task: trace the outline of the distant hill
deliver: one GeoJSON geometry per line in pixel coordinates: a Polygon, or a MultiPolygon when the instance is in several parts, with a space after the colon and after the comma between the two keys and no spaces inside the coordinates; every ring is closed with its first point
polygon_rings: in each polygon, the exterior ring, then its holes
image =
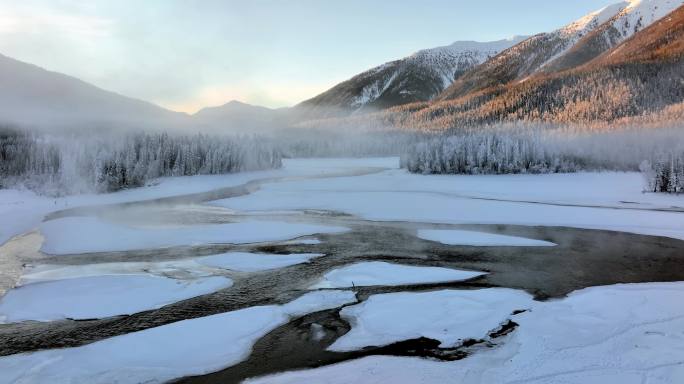
{"type": "Polygon", "coordinates": [[[264,107],[251,105],[237,101],[231,101],[221,106],[205,108],[192,115],[192,124],[198,129],[213,132],[238,132],[255,133],[276,130],[287,126],[287,121],[288,109],[272,109],[264,107]]]}
{"type": "Polygon", "coordinates": [[[138,127],[175,127],[185,123],[188,115],[170,111],[153,104],[104,90],[73,77],[43,69],[39,67],[0,55],[0,124],[20,125],[53,129],[66,128],[106,128],[117,127],[131,129],[138,127]]]}

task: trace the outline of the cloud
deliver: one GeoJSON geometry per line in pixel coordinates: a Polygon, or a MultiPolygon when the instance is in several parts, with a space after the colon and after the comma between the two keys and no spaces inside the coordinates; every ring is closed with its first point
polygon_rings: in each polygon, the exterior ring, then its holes
{"type": "Polygon", "coordinates": [[[4,4],[0,9],[0,34],[48,35],[55,33],[78,38],[89,39],[106,37],[111,35],[113,21],[102,17],[71,14],[54,9],[18,3],[4,4]]]}

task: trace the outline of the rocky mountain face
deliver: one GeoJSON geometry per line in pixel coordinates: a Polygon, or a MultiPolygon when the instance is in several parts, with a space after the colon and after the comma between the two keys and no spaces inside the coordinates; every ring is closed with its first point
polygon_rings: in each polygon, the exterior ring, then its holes
{"type": "Polygon", "coordinates": [[[564,27],[552,32],[539,34],[507,50],[464,75],[437,98],[441,100],[455,99],[469,93],[486,89],[494,86],[524,81],[535,75],[554,73],[577,67],[588,62],[618,45],[636,33],[650,25],[683,4],[682,0],[630,0],[621,2],[591,13],[564,27]]]}
{"type": "Polygon", "coordinates": [[[428,103],[414,104],[392,109],[381,115],[375,117],[376,121],[382,121],[384,125],[432,130],[457,129],[463,127],[504,122],[527,121],[541,121],[561,123],[596,122],[609,123],[620,119],[658,113],[678,108],[684,100],[684,5],[635,33],[618,45],[575,67],[557,72],[544,72],[531,76],[523,81],[514,81],[468,93],[459,97],[428,103]]]}
{"type": "Polygon", "coordinates": [[[342,116],[354,113],[373,111],[413,102],[430,100],[441,92],[470,69],[525,39],[524,37],[515,37],[511,39],[483,43],[468,41],[455,43],[448,46],[419,51],[405,58],[384,64],[362,73],[297,106],[300,112],[311,117],[319,117],[342,116]]]}
{"type": "Polygon", "coordinates": [[[623,9],[605,22],[599,25],[581,39],[569,50],[563,55],[557,58],[544,67],[543,71],[547,73],[557,72],[577,67],[588,62],[615,47],[632,36],[673,11],[684,3],[680,0],[630,0],[623,9]]]}

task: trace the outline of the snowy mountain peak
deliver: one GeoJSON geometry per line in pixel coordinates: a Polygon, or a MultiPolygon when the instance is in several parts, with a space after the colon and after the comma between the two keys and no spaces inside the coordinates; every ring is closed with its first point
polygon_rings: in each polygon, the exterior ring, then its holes
{"type": "Polygon", "coordinates": [[[628,5],[618,16],[612,25],[622,34],[623,38],[629,37],[640,30],[646,28],[654,22],[664,17],[672,12],[676,9],[684,4],[684,0],[628,0],[628,5]]]}
{"type": "Polygon", "coordinates": [[[559,36],[562,42],[561,49],[540,67],[545,71],[557,71],[567,69],[587,62],[619,44],[684,4],[684,0],[627,0],[604,8],[592,13],[569,25],[551,34],[551,36],[559,36]]]}
{"type": "Polygon", "coordinates": [[[573,34],[586,32],[591,30],[608,21],[622,11],[631,6],[630,1],[622,1],[622,2],[607,6],[596,11],[590,13],[570,24],[560,29],[559,31],[564,34],[573,34]]]}
{"type": "Polygon", "coordinates": [[[485,42],[471,41],[458,41],[446,46],[442,46],[433,48],[420,50],[407,57],[408,58],[426,56],[435,56],[444,54],[457,55],[467,52],[498,52],[518,43],[527,38],[527,36],[513,36],[513,37],[496,41],[485,42]]]}

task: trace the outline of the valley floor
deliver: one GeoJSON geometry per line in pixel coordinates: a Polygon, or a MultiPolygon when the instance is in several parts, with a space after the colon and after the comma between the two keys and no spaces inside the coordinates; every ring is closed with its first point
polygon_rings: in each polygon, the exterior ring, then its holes
{"type": "Polygon", "coordinates": [[[45,198],[26,191],[0,190],[0,314],[0,383],[67,382],[180,382],[337,383],[491,383],[586,383],[590,382],[677,383],[684,380],[684,229],[684,197],[644,193],[640,174],[607,172],[554,175],[462,176],[414,175],[398,168],[398,158],[377,159],[286,159],[284,169],[231,175],[169,178],[147,187],[104,195],[45,198]]]}

